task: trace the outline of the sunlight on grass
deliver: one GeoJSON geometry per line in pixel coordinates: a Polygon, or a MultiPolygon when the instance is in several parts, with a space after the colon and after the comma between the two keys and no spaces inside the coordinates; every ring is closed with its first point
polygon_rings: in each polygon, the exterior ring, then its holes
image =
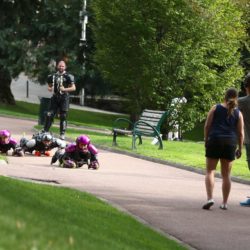
{"type": "Polygon", "coordinates": [[[128,215],[113,208],[106,203],[92,196],[82,192],[65,188],[37,184],[15,180],[0,176],[0,212],[1,210],[0,218],[1,232],[0,243],[1,249],[46,249],[50,250],[85,249],[91,250],[102,249],[136,249],[186,249],[173,241],[170,240],[137,221],[128,215]]]}

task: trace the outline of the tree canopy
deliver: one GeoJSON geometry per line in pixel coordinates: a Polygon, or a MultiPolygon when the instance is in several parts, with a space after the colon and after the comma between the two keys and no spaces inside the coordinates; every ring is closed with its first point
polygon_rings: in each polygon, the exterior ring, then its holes
{"type": "Polygon", "coordinates": [[[1,29],[0,40],[0,75],[1,83],[4,87],[0,95],[2,102],[15,103],[10,90],[10,84],[12,79],[18,76],[21,72],[25,72],[30,77],[32,77],[43,85],[47,76],[51,70],[54,70],[56,60],[63,59],[67,61],[68,67],[74,75],[80,76],[83,74],[82,63],[83,63],[82,50],[79,44],[81,29],[79,21],[79,12],[82,7],[82,1],[58,0],[5,0],[0,2],[0,25],[1,29]]]}
{"type": "Polygon", "coordinates": [[[183,129],[191,128],[196,121],[204,119],[205,114],[212,104],[221,101],[225,90],[233,85],[239,87],[239,82],[243,75],[243,69],[239,63],[240,57],[240,49],[245,38],[244,26],[242,22],[242,12],[239,7],[228,0],[164,0],[140,1],[118,0],[114,1],[102,0],[96,0],[91,3],[95,18],[95,23],[92,27],[96,44],[95,60],[104,76],[114,84],[121,94],[130,99],[129,112],[139,114],[143,108],[163,109],[174,112],[173,99],[185,97],[187,101],[185,105],[181,105],[177,117],[175,111],[175,118],[183,129]]]}

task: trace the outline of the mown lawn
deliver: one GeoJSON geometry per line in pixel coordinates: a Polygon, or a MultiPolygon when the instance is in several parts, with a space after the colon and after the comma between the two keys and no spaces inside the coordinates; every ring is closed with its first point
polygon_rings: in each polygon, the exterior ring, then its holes
{"type": "Polygon", "coordinates": [[[148,250],[155,249],[159,250],[176,249],[185,249],[184,247],[152,230],[148,227],[140,223],[130,216],[113,208],[106,203],[92,196],[85,193],[69,189],[26,182],[12,179],[0,176],[0,249],[33,249],[60,250],[77,249],[81,250],[114,249],[148,250]]]}

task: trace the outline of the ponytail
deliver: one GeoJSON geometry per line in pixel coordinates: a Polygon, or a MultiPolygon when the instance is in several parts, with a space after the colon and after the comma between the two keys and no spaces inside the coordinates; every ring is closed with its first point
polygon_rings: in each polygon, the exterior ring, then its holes
{"type": "Polygon", "coordinates": [[[237,104],[237,99],[231,98],[232,99],[228,99],[226,103],[227,103],[228,111],[228,116],[233,115],[233,112],[235,108],[236,108],[238,103],[237,104]]]}
{"type": "Polygon", "coordinates": [[[234,88],[229,88],[226,92],[225,97],[225,101],[227,105],[228,111],[228,116],[233,115],[233,112],[235,108],[236,108],[238,104],[237,100],[238,96],[238,91],[234,88]]]}

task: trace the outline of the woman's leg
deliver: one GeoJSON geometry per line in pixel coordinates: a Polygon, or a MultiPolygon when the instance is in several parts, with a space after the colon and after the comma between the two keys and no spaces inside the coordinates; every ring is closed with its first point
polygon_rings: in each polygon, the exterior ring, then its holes
{"type": "Polygon", "coordinates": [[[233,161],[230,161],[225,159],[221,159],[220,162],[221,162],[221,166],[222,184],[222,188],[223,200],[223,204],[226,205],[228,200],[229,195],[231,188],[231,180],[230,175],[233,161]]]}
{"type": "Polygon", "coordinates": [[[209,200],[213,199],[214,180],[214,173],[219,159],[208,158],[207,156],[206,161],[206,172],[205,181],[207,196],[207,200],[209,200]]]}

